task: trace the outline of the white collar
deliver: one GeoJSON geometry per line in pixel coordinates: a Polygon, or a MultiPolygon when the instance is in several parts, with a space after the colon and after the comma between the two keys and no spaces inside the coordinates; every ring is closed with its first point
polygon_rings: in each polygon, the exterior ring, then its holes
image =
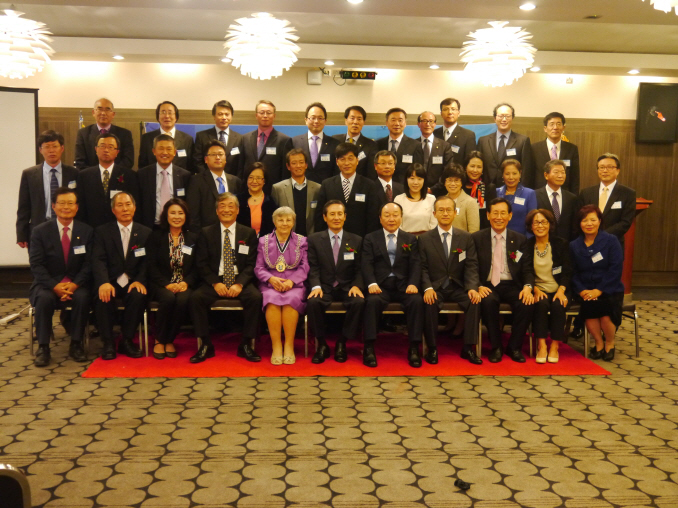
{"type": "MultiPolygon", "coordinates": [[[[499,234],[501,235],[506,242],[507,239],[507,232],[508,228],[505,228],[503,232],[499,234]]],[[[492,240],[497,234],[497,233],[491,226],[490,228],[491,236],[492,240]]]]}
{"type": "MultiPolygon", "coordinates": [[[[348,179],[352,186],[353,185],[357,172],[354,172],[352,176],[348,178],[348,179]]],[[[340,173],[340,179],[343,186],[343,180],[345,180],[346,179],[342,173],[340,173]]]]}
{"type": "Polygon", "coordinates": [[[562,193],[562,187],[557,190],[557,191],[552,189],[549,185],[548,182],[545,187],[548,195],[550,198],[553,194],[557,194],[560,197],[562,193]]]}
{"type": "Polygon", "coordinates": [[[161,126],[160,128],[160,134],[165,134],[169,135],[173,138],[175,138],[176,131],[176,127],[174,127],[169,131],[165,131],[161,126]]]}
{"type": "Polygon", "coordinates": [[[109,178],[113,171],[115,162],[108,167],[110,168],[105,168],[99,164],[99,167],[101,175],[103,176],[103,172],[106,170],[110,171],[109,172],[109,178]]]}
{"type": "Polygon", "coordinates": [[[450,236],[451,237],[453,233],[453,226],[452,228],[451,226],[449,231],[446,231],[440,227],[440,225],[437,226],[437,227],[439,234],[441,237],[446,233],[448,233],[450,236]]]}
{"type": "Polygon", "coordinates": [[[124,228],[126,228],[131,232],[133,225],[133,221],[128,225],[127,226],[123,226],[119,221],[116,221],[119,229],[122,234],[123,227],[124,228]]]}
{"type": "Polygon", "coordinates": [[[397,138],[392,138],[392,137],[389,132],[388,140],[389,150],[392,141],[396,141],[398,145],[399,146],[404,136],[404,132],[397,138]]]}
{"type": "MultiPolygon", "coordinates": [[[[220,221],[220,228],[222,236],[223,236],[226,229],[230,232],[230,238],[235,239],[236,229],[236,222],[233,222],[233,224],[227,228],[220,221]]],[[[235,250],[235,246],[232,243],[231,247],[235,250]]]]}
{"type": "Polygon", "coordinates": [[[606,186],[601,182],[600,183],[599,192],[602,192],[605,187],[607,187],[610,193],[611,193],[614,188],[616,184],[616,180],[610,184],[606,186]]]}
{"type": "Polygon", "coordinates": [[[422,144],[424,139],[428,139],[432,145],[435,137],[432,133],[430,136],[426,137],[425,138],[422,134],[421,138],[422,144]]]}
{"type": "Polygon", "coordinates": [[[562,138],[556,143],[554,143],[548,138],[546,138],[547,146],[550,152],[552,148],[554,145],[557,146],[558,150],[560,150],[561,146],[562,138]]]}
{"type": "Polygon", "coordinates": [[[386,185],[391,185],[392,190],[393,188],[393,179],[392,179],[389,181],[388,182],[384,180],[380,177],[378,177],[378,179],[382,186],[385,188],[386,185]]]}
{"type": "MultiPolygon", "coordinates": [[[[158,162],[157,164],[156,162],[156,174],[159,175],[162,173],[163,169],[158,162]]],[[[173,166],[171,162],[170,164],[165,171],[167,171],[168,175],[172,176],[172,172],[173,166]]]]}
{"type": "Polygon", "coordinates": [[[224,132],[227,137],[229,136],[230,130],[230,126],[223,130],[219,128],[219,127],[215,125],[215,128],[217,135],[221,132],[224,132]]]}
{"type": "Polygon", "coordinates": [[[383,231],[385,236],[386,241],[388,242],[389,238],[390,233],[391,234],[395,235],[395,240],[397,244],[398,232],[399,234],[399,229],[398,229],[393,233],[388,232],[386,229],[382,228],[383,231]]]}
{"type": "Polygon", "coordinates": [[[212,176],[216,183],[217,178],[223,178],[221,179],[225,182],[226,181],[225,174],[225,170],[222,170],[222,173],[219,175],[217,175],[212,171],[208,169],[208,170],[212,176]]]}
{"type": "Polygon", "coordinates": [[[319,140],[321,140],[322,142],[324,132],[322,131],[318,134],[316,135],[311,133],[310,129],[307,133],[308,135],[308,140],[312,140],[313,136],[317,136],[319,140]]]}

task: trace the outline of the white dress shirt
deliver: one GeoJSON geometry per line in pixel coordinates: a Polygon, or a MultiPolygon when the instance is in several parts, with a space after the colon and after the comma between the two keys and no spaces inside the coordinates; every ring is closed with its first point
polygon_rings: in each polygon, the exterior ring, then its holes
{"type": "MultiPolygon", "coordinates": [[[[107,168],[102,167],[104,166],[99,165],[100,172],[102,184],[103,184],[104,176],[104,171],[108,170],[109,174],[109,181],[112,174],[114,167],[114,163],[107,168]]],[[[109,189],[110,187],[110,182],[109,184],[109,189]]]]}
{"type": "Polygon", "coordinates": [[[604,188],[607,187],[608,189],[608,200],[616,184],[616,180],[610,184],[606,186],[601,181],[599,188],[599,198],[602,193],[604,188]]]}
{"type": "Polygon", "coordinates": [[[497,130],[496,133],[496,145],[497,151],[498,151],[501,138],[502,135],[505,136],[505,141],[504,139],[505,147],[507,146],[510,137],[511,131],[511,130],[503,134],[497,130]]]}
{"type": "Polygon", "coordinates": [[[458,124],[456,121],[452,126],[448,127],[443,126],[443,136],[445,141],[446,141],[451,137],[454,132],[454,131],[458,124]],[[447,132],[450,134],[446,136],[447,132]]]}
{"type": "Polygon", "coordinates": [[[557,150],[557,159],[560,159],[561,149],[561,140],[554,144],[548,137],[546,141],[549,157],[550,159],[552,149],[554,145],[556,146],[557,150]]]}
{"type": "MultiPolygon", "coordinates": [[[[508,258],[506,250],[507,240],[507,228],[499,235],[503,238],[502,245],[502,256],[504,260],[504,270],[500,275],[500,280],[512,280],[512,277],[508,268],[508,263],[512,261],[508,258]]],[[[492,254],[491,259],[493,259],[494,253],[495,237],[497,233],[496,233],[494,229],[490,228],[491,238],[492,254]]],[[[492,277],[492,267],[491,268],[487,280],[490,281],[492,277]]]]}
{"type": "Polygon", "coordinates": [[[391,187],[392,192],[393,190],[393,181],[392,179],[389,181],[388,182],[384,180],[380,177],[378,177],[378,181],[382,186],[384,190],[385,193],[386,189],[386,185],[390,185],[391,187]]]}
{"type": "MultiPolygon", "coordinates": [[[[163,177],[162,173],[163,169],[160,165],[156,163],[156,203],[155,220],[155,224],[160,224],[160,216],[165,203],[161,203],[161,190],[163,177]]],[[[172,171],[174,166],[170,163],[166,170],[168,174],[169,185],[170,191],[170,200],[174,194],[173,183],[173,176],[172,171]]]]}
{"type": "Polygon", "coordinates": [[[562,188],[555,190],[552,189],[548,183],[545,187],[548,197],[549,203],[552,203],[554,193],[556,195],[556,199],[558,204],[560,213],[562,213],[563,200],[562,199],[562,188]]]}
{"type": "Polygon", "coordinates": [[[229,192],[229,190],[225,171],[224,171],[219,175],[215,174],[214,172],[210,170],[210,172],[212,176],[216,187],[218,191],[219,187],[219,182],[216,180],[221,177],[225,191],[225,192],[229,192]]]}
{"type": "MultiPolygon", "coordinates": [[[[220,223],[221,238],[221,246],[220,250],[221,254],[218,274],[221,278],[224,274],[223,245],[225,241],[225,232],[228,228],[229,234],[229,239],[231,244],[231,248],[235,251],[236,245],[235,246],[236,225],[236,221],[227,228],[226,229],[222,223],[220,223]]],[[[238,273],[237,266],[234,261],[234,273],[237,277],[238,273]]],[[[234,253],[235,258],[235,252],[234,253]]]]}
{"type": "MultiPolygon", "coordinates": [[[[131,233],[133,226],[133,222],[130,222],[127,226],[123,226],[120,222],[116,222],[119,229],[121,240],[123,247],[123,252],[125,260],[131,246],[133,246],[128,243],[132,242],[132,237],[131,233]],[[124,236],[123,230],[127,228],[128,234],[128,242],[127,250],[125,250],[124,240],[124,236]]],[[[122,273],[116,280],[116,281],[121,288],[126,287],[129,282],[129,278],[126,273],[122,273]]]]}
{"type": "Polygon", "coordinates": [[[388,139],[388,143],[387,150],[391,150],[392,141],[396,141],[396,151],[398,150],[401,142],[404,136],[404,132],[397,138],[393,138],[389,135],[388,139]]]}
{"type": "MultiPolygon", "coordinates": [[[[349,196],[352,189],[353,184],[357,173],[354,172],[352,176],[348,178],[349,184],[349,196]]],[[[346,179],[343,174],[340,173],[340,182],[342,187],[342,191],[343,193],[344,180],[346,180],[346,179]]]]}
{"type": "Polygon", "coordinates": [[[311,148],[312,144],[314,141],[312,138],[316,135],[318,139],[315,140],[316,145],[317,149],[317,153],[320,154],[320,150],[322,145],[323,135],[323,131],[322,131],[318,134],[313,134],[309,131],[308,130],[308,135],[309,153],[313,153],[311,148]]]}
{"type": "Polygon", "coordinates": [[[60,240],[61,239],[63,235],[64,229],[66,226],[69,228],[67,232],[67,235],[70,241],[72,238],[73,219],[69,224],[63,225],[60,220],[56,220],[58,226],[59,236],[60,240]]]}
{"type": "MultiPolygon", "coordinates": [[[[51,197],[51,171],[52,167],[47,162],[43,162],[43,184],[44,188],[46,217],[48,219],[52,218],[51,197]]],[[[59,188],[63,185],[63,181],[62,174],[63,176],[61,160],[54,168],[56,171],[56,176],[59,188]]]]}
{"type": "Polygon", "coordinates": [[[176,131],[176,127],[174,127],[169,131],[165,131],[161,126],[160,130],[162,135],[163,134],[169,135],[173,138],[175,138],[176,131]]]}
{"type": "Polygon", "coordinates": [[[433,148],[433,144],[435,137],[432,133],[431,135],[427,137],[421,136],[421,141],[422,149],[424,149],[426,145],[425,141],[423,140],[427,139],[429,140],[428,144],[429,144],[431,150],[433,148]]]}

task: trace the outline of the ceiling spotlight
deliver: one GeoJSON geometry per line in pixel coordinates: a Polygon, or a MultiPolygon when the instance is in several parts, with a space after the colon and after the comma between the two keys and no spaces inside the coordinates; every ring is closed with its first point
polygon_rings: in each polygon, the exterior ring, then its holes
{"type": "Polygon", "coordinates": [[[330,60],[328,60],[324,62],[324,65],[328,66],[332,66],[334,65],[334,61],[330,60]]]}
{"type": "Polygon", "coordinates": [[[520,9],[526,11],[530,11],[535,9],[536,7],[536,5],[532,3],[525,3],[520,6],[520,9]]]}
{"type": "Polygon", "coordinates": [[[530,68],[530,71],[533,72],[538,72],[542,69],[541,68],[537,66],[534,66],[530,68]]]}
{"type": "Polygon", "coordinates": [[[628,74],[636,75],[640,73],[641,72],[637,69],[633,69],[629,71],[628,70],[628,74]]]}
{"type": "Polygon", "coordinates": [[[116,60],[123,60],[125,59],[124,56],[120,55],[114,55],[112,58],[116,60]]]}
{"type": "Polygon", "coordinates": [[[358,4],[363,2],[363,0],[347,0],[349,3],[354,4],[358,4]]]}
{"type": "Polygon", "coordinates": [[[433,70],[436,70],[440,68],[441,67],[437,64],[431,64],[429,68],[433,70]]]}

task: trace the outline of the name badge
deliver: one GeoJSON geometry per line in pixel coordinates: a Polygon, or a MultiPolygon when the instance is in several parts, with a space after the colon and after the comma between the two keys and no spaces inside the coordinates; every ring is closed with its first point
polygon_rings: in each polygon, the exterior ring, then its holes
{"type": "Polygon", "coordinates": [[[186,157],[187,155],[186,150],[184,149],[181,149],[177,150],[177,156],[180,157],[186,157]]]}
{"type": "Polygon", "coordinates": [[[361,151],[358,155],[358,160],[361,160],[365,158],[366,156],[364,152],[365,151],[361,151]]]}
{"type": "Polygon", "coordinates": [[[365,194],[355,194],[355,201],[358,202],[365,202],[365,194]]]}
{"type": "Polygon", "coordinates": [[[269,155],[276,155],[276,147],[266,147],[266,154],[269,155]]]}
{"type": "Polygon", "coordinates": [[[466,258],[466,251],[462,251],[464,252],[459,253],[459,258],[458,258],[460,262],[465,260],[466,258]]]}
{"type": "Polygon", "coordinates": [[[233,147],[230,153],[232,155],[236,155],[240,154],[239,149],[238,147],[233,147]]]}
{"type": "Polygon", "coordinates": [[[146,255],[145,248],[141,247],[143,248],[138,248],[134,250],[134,256],[137,257],[141,257],[146,255]]]}
{"type": "Polygon", "coordinates": [[[330,160],[330,154],[321,154],[321,161],[325,162],[329,162],[330,160]]]}
{"type": "Polygon", "coordinates": [[[73,251],[73,253],[77,255],[84,254],[86,253],[86,246],[84,245],[80,245],[78,246],[74,246],[73,251]]]}
{"type": "Polygon", "coordinates": [[[522,256],[523,255],[521,251],[516,251],[515,254],[515,262],[519,262],[522,256]]]}
{"type": "Polygon", "coordinates": [[[75,180],[68,182],[68,188],[73,189],[75,189],[77,185],[77,182],[75,180]]]}
{"type": "Polygon", "coordinates": [[[355,253],[351,252],[349,253],[344,253],[344,260],[346,261],[350,260],[354,260],[355,255],[353,254],[355,253]]]}
{"type": "Polygon", "coordinates": [[[185,196],[185,190],[184,188],[181,188],[177,189],[177,196],[185,196]]]}
{"type": "Polygon", "coordinates": [[[600,252],[591,257],[593,263],[596,263],[604,259],[601,253],[600,252]]]}
{"type": "Polygon", "coordinates": [[[111,199],[116,195],[122,191],[120,190],[110,190],[110,197],[111,199]]]}
{"type": "Polygon", "coordinates": [[[514,148],[506,150],[506,155],[509,156],[516,156],[517,154],[517,152],[515,148],[514,148]]]}
{"type": "Polygon", "coordinates": [[[315,209],[317,206],[317,201],[311,201],[311,204],[310,205],[312,209],[315,209]]]}
{"type": "Polygon", "coordinates": [[[188,255],[192,255],[192,249],[194,249],[190,246],[183,245],[182,248],[182,253],[188,255]]]}
{"type": "Polygon", "coordinates": [[[249,253],[249,246],[240,244],[238,248],[238,252],[239,254],[248,255],[249,253]]]}
{"type": "Polygon", "coordinates": [[[413,158],[412,155],[403,155],[402,158],[402,162],[405,163],[411,163],[413,162],[413,158]]]}
{"type": "Polygon", "coordinates": [[[621,201],[617,201],[615,202],[614,202],[611,208],[612,209],[622,209],[622,203],[621,201]]]}
{"type": "Polygon", "coordinates": [[[552,270],[552,274],[555,275],[560,274],[562,271],[562,266],[557,266],[559,267],[554,267],[552,270]]]}
{"type": "Polygon", "coordinates": [[[525,204],[525,198],[517,197],[515,197],[514,200],[514,204],[524,206],[525,204]]]}
{"type": "Polygon", "coordinates": [[[563,159],[563,163],[564,162],[566,167],[569,167],[571,165],[571,161],[568,159],[563,159]]]}
{"type": "Polygon", "coordinates": [[[432,159],[432,163],[435,164],[442,164],[443,162],[443,157],[441,156],[433,156],[432,159]]]}
{"type": "Polygon", "coordinates": [[[456,145],[451,145],[451,148],[454,153],[459,153],[460,147],[456,145]]]}

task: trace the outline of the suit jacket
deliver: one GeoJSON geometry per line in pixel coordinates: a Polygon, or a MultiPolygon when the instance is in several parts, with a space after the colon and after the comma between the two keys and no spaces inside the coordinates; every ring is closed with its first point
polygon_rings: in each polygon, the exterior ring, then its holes
{"type": "MultiPolygon", "coordinates": [[[[270,195],[265,195],[262,205],[262,217],[259,235],[261,237],[272,232],[274,228],[272,217],[273,212],[279,207],[270,195]]],[[[238,194],[239,204],[239,211],[236,221],[241,224],[251,228],[251,214],[248,202],[250,196],[247,190],[246,190],[238,194]]]]}
{"type": "MultiPolygon", "coordinates": [[[[394,199],[397,195],[405,193],[405,188],[403,184],[396,182],[392,179],[391,182],[392,192],[392,196],[394,199]]],[[[376,182],[378,190],[379,195],[382,200],[382,204],[386,203],[387,198],[386,197],[386,192],[381,182],[377,178],[376,182]]]]}
{"type": "MultiPolygon", "coordinates": [[[[218,189],[210,170],[206,170],[198,173],[191,177],[191,181],[188,187],[188,195],[187,200],[190,213],[190,230],[198,234],[203,227],[219,222],[216,213],[216,202],[218,195],[218,189]]],[[[241,191],[242,183],[239,177],[225,173],[227,191],[237,195],[241,191]]]]}
{"type": "Polygon", "coordinates": [[[31,235],[29,257],[31,272],[34,278],[31,288],[31,292],[36,288],[52,290],[65,277],[69,277],[71,281],[80,287],[89,285],[91,278],[91,261],[93,242],[93,229],[80,221],[74,220],[71,225],[71,242],[67,264],[64,259],[62,245],[56,220],[35,226],[31,235]],[[75,247],[85,246],[85,252],[75,254],[75,247]]]}
{"type": "MultiPolygon", "coordinates": [[[[624,236],[631,226],[636,214],[636,192],[634,189],[621,185],[618,180],[609,196],[605,208],[602,212],[602,219],[601,228],[605,231],[616,236],[624,248],[624,236]]],[[[583,189],[580,194],[580,205],[593,204],[597,206],[599,201],[599,184],[594,186],[583,189]]]]}
{"type": "MultiPolygon", "coordinates": [[[[174,139],[175,148],[177,152],[173,160],[173,166],[178,166],[190,172],[195,172],[193,165],[193,160],[194,142],[192,137],[176,128],[174,139]],[[185,155],[180,155],[181,150],[185,151],[185,155]]],[[[156,163],[156,158],[152,151],[154,138],[161,134],[161,130],[157,129],[146,133],[141,136],[140,149],[138,160],[138,168],[142,168],[156,163]]]]}
{"type": "Polygon", "coordinates": [[[327,201],[335,199],[342,201],[346,208],[346,221],[344,225],[345,230],[362,237],[368,233],[379,229],[379,210],[382,204],[381,191],[376,183],[366,178],[356,174],[348,201],[345,200],[340,175],[329,178],[322,183],[317,199],[317,204],[315,212],[315,230],[320,231],[326,228],[323,216],[323,207],[327,201]],[[356,198],[361,199],[359,202],[356,198]]]}
{"type": "MultiPolygon", "coordinates": [[[[416,139],[404,135],[398,147],[397,153],[396,168],[393,177],[394,180],[404,184],[405,180],[405,173],[408,167],[413,163],[419,163],[423,164],[423,150],[420,142],[416,139]],[[404,158],[411,157],[411,162],[404,162],[404,158]]],[[[385,150],[390,150],[390,137],[388,136],[376,141],[378,151],[385,150]]],[[[369,174],[372,179],[378,178],[373,164],[369,174]]]]}
{"type": "MultiPolygon", "coordinates": [[[[218,140],[218,134],[216,126],[211,128],[201,131],[196,134],[193,156],[193,170],[197,173],[204,171],[209,171],[203,159],[207,152],[207,145],[213,140],[218,140]]],[[[229,128],[229,134],[227,138],[226,151],[227,161],[225,169],[226,173],[235,175],[239,172],[240,158],[239,146],[242,138],[241,133],[236,132],[231,128],[229,128]]]]}
{"type": "Polygon", "coordinates": [[[307,195],[306,210],[294,210],[293,181],[291,178],[273,185],[271,197],[276,204],[280,207],[287,206],[293,209],[297,215],[303,213],[306,218],[306,223],[307,235],[311,235],[315,230],[315,214],[317,206],[317,200],[321,185],[307,178],[307,195]]]}
{"type": "MultiPolygon", "coordinates": [[[[170,262],[170,242],[168,230],[155,230],[152,233],[148,242],[148,254],[149,258],[148,271],[148,279],[151,285],[157,288],[164,287],[171,283],[173,272],[170,262]]],[[[190,255],[187,251],[183,251],[182,270],[183,280],[188,284],[189,288],[195,288],[199,280],[197,269],[195,261],[197,252],[197,242],[198,234],[184,230],[184,246],[191,249],[190,255]]]]}
{"type": "MultiPolygon", "coordinates": [[[[78,130],[76,141],[74,166],[79,169],[84,169],[98,164],[98,158],[95,151],[96,139],[100,132],[96,123],[78,130]]],[[[117,136],[120,141],[120,149],[115,161],[115,163],[128,168],[134,167],[134,145],[131,132],[127,129],[111,124],[109,132],[117,136]]]]}
{"type": "MultiPolygon", "coordinates": [[[[427,175],[426,182],[429,188],[439,182],[444,168],[448,163],[453,162],[453,153],[450,145],[443,140],[434,136],[434,139],[431,148],[430,157],[426,166],[427,175]]],[[[418,140],[420,144],[424,142],[421,136],[418,140]]]]}
{"type": "MultiPolygon", "coordinates": [[[[457,125],[451,135],[446,141],[451,147],[453,154],[453,161],[465,167],[467,163],[467,159],[470,153],[477,149],[476,137],[474,132],[468,129],[464,128],[457,124],[457,125]]],[[[444,140],[444,126],[441,126],[433,131],[434,136],[444,140]]]]}
{"type": "Polygon", "coordinates": [[[274,128],[267,140],[260,158],[257,154],[257,129],[242,136],[239,148],[240,156],[240,166],[238,175],[241,179],[249,166],[255,162],[262,162],[265,166],[267,174],[265,190],[268,193],[274,184],[290,177],[289,172],[286,167],[286,154],[292,147],[292,141],[288,136],[278,131],[274,128]]]}
{"type": "MultiPolygon", "coordinates": [[[[578,147],[571,143],[561,140],[561,148],[560,159],[566,163],[566,179],[563,188],[574,194],[579,194],[580,176],[580,167],[578,147]]],[[[535,189],[546,185],[546,181],[544,177],[544,165],[551,160],[546,139],[532,144],[532,151],[535,163],[535,176],[534,181],[535,189]]]]}
{"type": "MultiPolygon", "coordinates": [[[[373,174],[376,179],[376,174],[374,171],[374,157],[378,151],[376,142],[373,140],[361,134],[355,144],[360,148],[359,156],[358,154],[359,161],[357,169],[357,173],[363,176],[372,177],[373,174]]],[[[346,142],[347,134],[338,134],[331,136],[338,141],[339,143],[346,142]]]]}
{"type": "MultiPolygon", "coordinates": [[[[43,174],[43,163],[23,170],[20,183],[17,212],[16,229],[17,242],[28,242],[34,227],[46,221],[46,198],[44,189],[43,174]]],[[[77,185],[77,179],[79,171],[76,168],[62,164],[62,186],[77,185]]]]}
{"type": "Polygon", "coordinates": [[[361,291],[364,287],[361,268],[362,237],[343,230],[342,244],[336,265],[335,266],[332,248],[332,242],[329,230],[325,230],[308,236],[308,260],[310,268],[308,279],[309,288],[320,286],[324,294],[333,290],[335,281],[339,283],[337,287],[346,292],[356,285],[361,291]],[[353,249],[353,254],[347,249],[353,249]]]}
{"type": "MultiPolygon", "coordinates": [[[[147,227],[153,228],[155,224],[156,204],[157,172],[157,168],[156,163],[151,164],[138,170],[137,174],[139,182],[140,193],[137,205],[139,221],[147,227]]],[[[179,198],[186,201],[189,188],[189,184],[191,177],[191,173],[180,167],[172,164],[172,197],[179,198]]]]}
{"type": "MultiPolygon", "coordinates": [[[[114,164],[109,180],[109,195],[105,196],[102,182],[100,169],[98,165],[81,171],[78,175],[77,184],[79,207],[77,218],[94,228],[115,220],[111,207],[111,191],[118,190],[130,193],[138,204],[139,198],[139,188],[137,172],[114,164]]],[[[138,206],[135,218],[140,214],[138,206]]]]}
{"type": "MultiPolygon", "coordinates": [[[[562,203],[560,217],[555,229],[555,235],[569,242],[575,238],[579,234],[580,228],[577,219],[577,212],[581,207],[578,196],[562,188],[562,203]]],[[[537,208],[546,210],[553,212],[552,204],[549,200],[547,191],[545,186],[535,190],[537,202],[537,208]]]]}
{"type": "MultiPolygon", "coordinates": [[[[218,275],[220,262],[223,255],[223,249],[220,222],[203,228],[199,235],[197,245],[197,264],[198,272],[203,282],[210,285],[223,282],[223,278],[218,275]]],[[[254,230],[241,224],[236,223],[235,245],[231,245],[235,251],[235,262],[238,272],[234,281],[244,287],[254,281],[254,269],[257,257],[258,239],[254,230]]]]}
{"type": "MultiPolygon", "coordinates": [[[[527,262],[529,256],[526,256],[527,242],[526,237],[514,231],[507,229],[506,254],[505,262],[508,267],[514,283],[519,287],[521,287],[528,284],[534,286],[534,274],[533,265],[527,262]],[[520,259],[516,261],[511,258],[511,253],[517,254],[519,252],[523,253],[520,259]]],[[[478,256],[479,268],[479,279],[480,285],[488,286],[488,279],[492,266],[492,236],[496,233],[490,228],[486,228],[472,234],[478,256]]]]}
{"type": "Polygon", "coordinates": [[[478,270],[478,262],[475,245],[470,233],[454,227],[451,231],[452,235],[449,257],[445,257],[443,244],[440,235],[437,227],[421,235],[418,239],[422,273],[421,286],[423,292],[432,287],[435,291],[439,290],[448,279],[452,285],[465,291],[477,290],[479,285],[478,270]],[[459,248],[463,252],[456,252],[459,248]]]}
{"type": "Polygon", "coordinates": [[[306,173],[307,179],[320,184],[324,180],[339,173],[336,162],[335,151],[339,143],[336,139],[324,133],[315,166],[313,166],[309,148],[308,134],[308,133],[296,136],[291,139],[292,147],[303,150],[305,152],[308,162],[308,167],[306,173]]]}
{"type": "Polygon", "coordinates": [[[526,187],[533,189],[535,170],[530,140],[527,136],[511,131],[510,135],[506,143],[506,150],[507,154],[505,158],[501,160],[498,159],[497,145],[496,140],[496,132],[480,137],[478,141],[478,149],[482,152],[483,156],[484,172],[487,176],[487,181],[494,183],[498,187],[503,186],[503,179],[501,171],[501,163],[506,159],[515,159],[521,162],[522,170],[522,178],[521,180],[526,187]],[[516,150],[515,155],[507,155],[510,150],[516,150]]]}
{"type": "Polygon", "coordinates": [[[395,276],[397,289],[403,293],[410,284],[420,288],[421,278],[421,263],[418,248],[417,237],[400,229],[397,233],[395,262],[391,265],[387,250],[387,245],[384,230],[380,229],[369,233],[363,240],[362,268],[364,284],[368,289],[371,284],[375,283],[381,286],[392,272],[395,276]],[[402,245],[408,244],[409,249],[405,250],[402,245]]]}
{"type": "Polygon", "coordinates": [[[149,253],[147,247],[152,230],[136,222],[132,222],[132,227],[127,254],[124,255],[121,234],[116,220],[99,226],[95,230],[92,263],[92,269],[95,289],[106,283],[115,284],[118,278],[124,273],[129,277],[129,284],[137,282],[147,286],[147,261],[149,253]],[[139,256],[135,252],[145,252],[139,256]]]}
{"type": "MultiPolygon", "coordinates": [[[[559,286],[565,286],[567,295],[571,294],[571,280],[573,273],[572,264],[570,256],[570,250],[569,241],[563,239],[557,236],[550,236],[549,239],[551,246],[552,265],[553,269],[560,268],[559,273],[552,275],[559,286]]],[[[536,237],[532,237],[527,240],[526,247],[526,263],[531,266],[534,266],[534,252],[536,241],[536,237]]]]}

